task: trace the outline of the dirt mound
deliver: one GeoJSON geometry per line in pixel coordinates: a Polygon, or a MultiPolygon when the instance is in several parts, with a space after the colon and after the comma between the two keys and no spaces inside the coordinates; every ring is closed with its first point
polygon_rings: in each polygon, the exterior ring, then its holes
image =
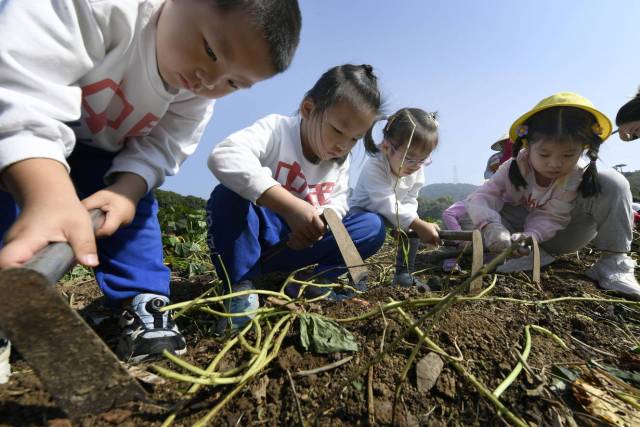
{"type": "MultiPolygon", "coordinates": [[[[565,256],[543,270],[541,285],[532,284],[526,274],[498,275],[492,289],[481,298],[461,300],[421,325],[428,337],[454,360],[438,356],[412,366],[398,399],[394,398],[396,386],[419,336],[410,332],[402,341],[396,339],[407,330],[406,321],[398,311],[380,308],[393,301],[423,301],[402,309],[415,320],[430,310],[452,288],[461,283],[467,275],[460,273],[445,275],[434,266],[422,265],[421,280],[437,277],[443,291],[427,293],[418,289],[402,289],[379,284],[366,293],[367,305],[354,301],[312,304],[311,311],[339,320],[372,314],[359,320],[338,322],[355,336],[360,351],[318,355],[304,350],[300,343],[298,322],[292,322],[276,358],[224,407],[211,425],[298,425],[305,423],[321,425],[483,425],[504,424],[495,405],[480,394],[473,380],[492,391],[512,372],[526,348],[525,328],[531,335],[531,347],[522,371],[499,399],[513,415],[531,425],[595,425],[606,421],[619,425],[630,425],[639,420],[637,393],[640,358],[632,349],[638,349],[640,332],[640,305],[611,302],[612,296],[603,293],[582,273],[599,255],[587,249],[578,255],[565,256]],[[369,369],[367,364],[383,350],[388,352],[369,369]],[[444,363],[441,373],[435,360],[440,358],[444,363]],[[398,345],[389,351],[396,340],[398,345]]],[[[185,401],[188,383],[158,377],[144,380],[154,403],[139,403],[83,420],[82,425],[160,425],[179,401],[183,403],[175,425],[192,425],[231,392],[233,386],[204,387],[185,401]]],[[[19,354],[12,355],[13,374],[9,384],[0,386],[0,422],[4,425],[70,425],[19,354]]],[[[178,319],[190,348],[185,360],[204,369],[226,342],[212,335],[215,318],[195,313],[178,319]]],[[[107,316],[100,304],[100,294],[94,283],[68,282],[61,287],[86,318],[96,320],[107,316]]],[[[173,284],[173,301],[194,299],[209,287],[212,278],[204,276],[194,280],[176,280],[173,284]]],[[[115,319],[108,317],[94,328],[114,347],[117,331],[115,319]]],[[[385,283],[393,250],[387,248],[378,257],[377,283],[385,283]]],[[[222,359],[220,368],[231,368],[247,360],[247,352],[235,350],[222,359]]],[[[423,345],[415,358],[416,363],[435,351],[423,345]]],[[[155,364],[176,370],[172,363],[163,359],[155,364]]],[[[140,370],[151,372],[150,364],[143,364],[140,370]]],[[[485,289],[495,277],[486,276],[485,289]]]]}

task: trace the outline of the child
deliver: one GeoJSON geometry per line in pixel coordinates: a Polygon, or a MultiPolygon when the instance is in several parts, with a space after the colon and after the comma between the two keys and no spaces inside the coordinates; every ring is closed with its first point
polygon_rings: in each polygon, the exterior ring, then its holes
{"type": "Polygon", "coordinates": [[[500,165],[512,157],[512,148],[513,144],[508,134],[504,134],[495,142],[491,146],[492,150],[497,151],[488,159],[486,168],[484,174],[484,179],[489,179],[497,170],[500,165]]]}
{"type": "MultiPolygon", "coordinates": [[[[493,177],[468,197],[464,203],[474,227],[482,230],[484,242],[492,252],[500,252],[521,236],[535,236],[545,250],[554,254],[574,252],[591,241],[604,255],[585,273],[603,288],[635,298],[640,297],[640,287],[634,275],[635,262],[627,255],[632,241],[631,195],[628,182],[623,176],[612,170],[602,171],[599,175],[596,168],[599,146],[611,134],[611,123],[605,115],[594,108],[590,101],[574,93],[562,92],[542,100],[530,111],[518,118],[511,127],[510,135],[514,143],[512,159],[504,163],[493,177]],[[585,149],[590,162],[585,168],[579,163],[580,157],[585,149]]],[[[510,261],[503,267],[503,272],[531,268],[531,256],[510,261]]]]}
{"type": "MultiPolygon", "coordinates": [[[[297,116],[268,115],[250,126],[229,136],[214,149],[209,158],[209,167],[221,184],[214,189],[208,202],[209,242],[213,260],[220,278],[225,278],[225,288],[233,292],[255,289],[253,281],[260,273],[272,271],[292,271],[303,266],[319,263],[315,271],[325,281],[331,281],[344,271],[344,263],[331,233],[326,233],[321,214],[325,208],[332,208],[343,218],[343,222],[363,259],[378,251],[384,240],[384,228],[378,216],[370,213],[347,214],[349,151],[371,126],[380,113],[381,98],[371,65],[347,65],[330,68],[304,96],[297,116]],[[274,253],[274,246],[286,241],[288,247],[274,253]],[[218,253],[224,264],[218,262],[218,253]]],[[[230,313],[248,312],[248,316],[234,317],[231,325],[234,330],[248,322],[259,305],[257,294],[232,298],[226,307],[230,313]]],[[[306,296],[311,297],[326,293],[326,288],[307,288],[306,296]]],[[[223,319],[218,326],[220,333],[229,322],[223,319]]]]}
{"type": "Polygon", "coordinates": [[[389,118],[383,130],[383,140],[379,145],[375,144],[370,131],[365,138],[365,147],[368,153],[374,156],[366,162],[349,201],[352,211],[368,211],[378,213],[386,220],[387,224],[405,231],[413,230],[418,234],[419,238],[409,238],[407,256],[405,254],[407,239],[403,238],[397,252],[395,276],[393,282],[400,286],[424,285],[411,275],[414,269],[415,259],[420,240],[433,244],[439,243],[438,226],[420,219],[417,213],[419,191],[424,185],[423,165],[430,163],[430,155],[438,143],[438,124],[435,113],[429,113],[417,108],[405,108],[398,111],[389,118]]]}
{"type": "Polygon", "coordinates": [[[622,140],[627,141],[631,141],[640,137],[640,89],[635,97],[620,108],[616,117],[616,124],[619,128],[619,135],[622,140]]]}
{"type": "Polygon", "coordinates": [[[296,0],[248,0],[243,2],[182,0],[94,1],[61,0],[54,2],[3,1],[0,17],[0,178],[2,187],[0,235],[4,235],[4,247],[0,252],[0,268],[22,264],[51,241],[69,241],[80,264],[96,268],[96,279],[111,306],[125,308],[121,320],[123,331],[117,351],[121,358],[137,361],[166,350],[180,355],[186,351],[185,341],[168,313],[158,311],[169,303],[169,271],[163,263],[160,229],[156,215],[157,205],[151,191],[162,183],[165,176],[175,174],[186,157],[194,151],[212,112],[212,101],[241,88],[246,88],[287,68],[299,40],[300,16],[296,0]],[[87,209],[101,208],[106,214],[106,221],[98,231],[98,252],[87,209]]]}

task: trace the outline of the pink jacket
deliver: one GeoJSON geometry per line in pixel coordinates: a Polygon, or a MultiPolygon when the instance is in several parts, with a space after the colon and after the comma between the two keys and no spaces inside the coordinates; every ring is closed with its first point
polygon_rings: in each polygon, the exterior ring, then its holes
{"type": "Polygon", "coordinates": [[[582,179],[583,168],[578,165],[569,174],[557,179],[547,187],[541,187],[536,184],[534,172],[530,164],[528,150],[524,149],[518,154],[517,161],[521,172],[527,183],[527,188],[516,189],[509,179],[508,172],[513,159],[506,161],[489,180],[467,197],[465,204],[468,214],[476,227],[480,229],[490,223],[501,223],[500,213],[505,203],[526,208],[529,212],[526,218],[523,231],[536,237],[541,242],[551,239],[558,231],[565,228],[570,220],[570,213],[574,205],[577,194],[577,189],[582,179]]]}

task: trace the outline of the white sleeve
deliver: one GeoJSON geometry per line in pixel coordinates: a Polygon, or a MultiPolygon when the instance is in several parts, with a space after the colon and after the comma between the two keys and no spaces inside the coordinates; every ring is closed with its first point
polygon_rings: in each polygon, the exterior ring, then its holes
{"type": "Polygon", "coordinates": [[[255,203],[265,191],[274,186],[280,185],[272,176],[271,168],[262,165],[268,163],[268,159],[278,152],[275,145],[281,143],[282,136],[280,133],[278,116],[271,115],[259,120],[250,126],[232,134],[216,146],[210,154],[208,160],[208,166],[217,179],[224,185],[244,198],[255,203]]]}
{"type": "Polygon", "coordinates": [[[203,97],[190,96],[187,100],[179,101],[174,101],[155,127],[146,136],[137,138],[128,138],[123,149],[115,157],[111,168],[107,173],[107,181],[110,175],[119,172],[132,172],[142,177],[146,182],[149,191],[160,186],[167,175],[175,175],[186,158],[194,152],[211,117],[213,110],[213,102],[203,97]]]}
{"type": "Polygon", "coordinates": [[[389,222],[395,226],[399,225],[403,230],[407,230],[412,222],[418,217],[417,212],[417,199],[415,202],[415,211],[409,202],[405,207],[400,199],[396,205],[396,195],[387,178],[385,171],[381,169],[379,163],[371,160],[369,160],[365,165],[358,181],[358,186],[363,186],[362,188],[367,195],[367,204],[366,209],[377,213],[385,217],[389,222]]]}
{"type": "Polygon", "coordinates": [[[401,224],[406,224],[405,230],[409,228],[410,224],[416,219],[419,218],[418,211],[418,200],[419,193],[424,184],[424,170],[421,169],[418,173],[420,174],[416,180],[402,199],[398,201],[398,209],[401,220],[401,224]]]}
{"type": "MultiPolygon", "coordinates": [[[[349,190],[348,179],[349,181],[349,164],[347,163],[340,166],[340,172],[335,181],[335,185],[328,203],[320,207],[321,211],[328,207],[332,208],[340,218],[343,218],[349,210],[348,202],[349,190]]],[[[349,162],[350,158],[344,161],[349,162]]]]}
{"type": "Polygon", "coordinates": [[[62,0],[54,1],[39,1],[7,0],[0,3],[0,26],[0,173],[9,165],[22,160],[36,157],[56,160],[68,167],[65,159],[71,152],[75,143],[75,134],[65,123],[79,119],[81,112],[81,89],[74,83],[92,68],[104,49],[99,41],[103,38],[97,28],[80,28],[77,16],[91,16],[90,11],[82,10],[82,3],[62,0]]]}

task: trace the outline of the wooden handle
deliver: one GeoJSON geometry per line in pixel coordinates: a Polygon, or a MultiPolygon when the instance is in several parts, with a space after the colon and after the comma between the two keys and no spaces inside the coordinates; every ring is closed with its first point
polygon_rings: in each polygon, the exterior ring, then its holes
{"type": "MultiPolygon", "coordinates": [[[[24,268],[30,269],[36,271],[46,277],[52,283],[56,283],[75,263],[75,257],[71,246],[66,242],[51,243],[35,254],[29,261],[24,264],[24,268]]],[[[101,227],[105,219],[104,213],[99,209],[94,209],[90,211],[94,232],[101,227]]]]}

